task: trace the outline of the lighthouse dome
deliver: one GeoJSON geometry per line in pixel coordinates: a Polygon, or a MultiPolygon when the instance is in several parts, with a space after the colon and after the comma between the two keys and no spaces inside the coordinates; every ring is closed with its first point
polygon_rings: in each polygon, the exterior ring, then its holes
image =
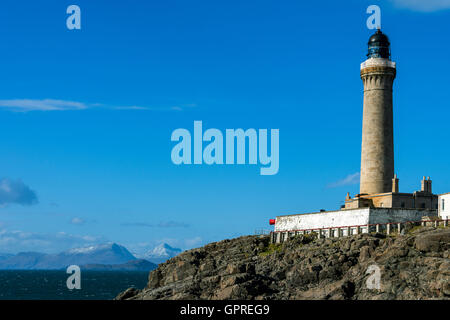
{"type": "Polygon", "coordinates": [[[367,53],[368,58],[381,58],[390,59],[390,43],[388,37],[384,34],[383,34],[381,30],[377,30],[369,39],[368,44],[368,55],[367,53]]]}

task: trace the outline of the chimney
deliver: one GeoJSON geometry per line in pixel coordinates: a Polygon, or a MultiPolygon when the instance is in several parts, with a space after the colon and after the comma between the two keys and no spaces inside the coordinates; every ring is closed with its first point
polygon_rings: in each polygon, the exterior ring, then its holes
{"type": "Polygon", "coordinates": [[[424,192],[428,192],[428,181],[427,181],[425,176],[423,176],[423,178],[421,182],[421,191],[424,192]]]}
{"type": "Polygon", "coordinates": [[[428,192],[431,193],[432,193],[432,181],[429,176],[428,178],[427,176],[427,180],[428,192]]]}
{"type": "Polygon", "coordinates": [[[399,179],[397,178],[397,174],[394,174],[394,178],[392,180],[392,192],[394,193],[398,193],[399,191],[399,179]]]}

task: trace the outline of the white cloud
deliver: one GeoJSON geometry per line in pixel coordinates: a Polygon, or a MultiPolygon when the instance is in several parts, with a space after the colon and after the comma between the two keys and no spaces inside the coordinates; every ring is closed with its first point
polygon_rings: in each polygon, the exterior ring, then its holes
{"type": "Polygon", "coordinates": [[[200,245],[202,242],[202,238],[198,236],[191,239],[186,239],[184,240],[185,248],[192,248],[200,246],[200,245]]]}
{"type": "Polygon", "coordinates": [[[48,99],[39,100],[33,99],[15,99],[11,100],[0,100],[0,107],[16,111],[26,112],[29,111],[53,111],[74,110],[78,110],[87,109],[88,105],[80,102],[60,100],[48,99]]]}
{"type": "Polygon", "coordinates": [[[357,173],[351,174],[340,180],[329,184],[326,186],[329,188],[334,188],[343,186],[354,185],[359,183],[360,181],[360,174],[358,171],[357,173]]]}
{"type": "Polygon", "coordinates": [[[186,109],[187,108],[191,108],[197,106],[194,104],[188,104],[186,105],[177,106],[165,107],[155,107],[135,106],[119,106],[113,107],[113,109],[118,110],[141,110],[160,111],[182,111],[186,109]]]}
{"type": "Polygon", "coordinates": [[[119,110],[149,110],[151,109],[147,107],[137,106],[121,106],[117,107],[114,107],[114,109],[119,110]]]}
{"type": "Polygon", "coordinates": [[[19,112],[42,111],[58,111],[79,110],[83,110],[91,108],[103,108],[117,110],[138,110],[161,111],[181,111],[187,108],[195,107],[195,104],[188,104],[179,106],[163,107],[153,107],[130,105],[132,106],[109,106],[99,103],[90,104],[81,102],[64,100],[48,99],[12,99],[10,100],[0,100],[0,109],[2,108],[7,110],[19,112]]]}
{"type": "Polygon", "coordinates": [[[400,8],[403,8],[415,11],[426,12],[430,12],[442,10],[450,9],[450,0],[389,0],[395,5],[400,8]]]}
{"type": "Polygon", "coordinates": [[[21,181],[19,180],[14,180],[7,178],[2,178],[0,181],[0,206],[4,206],[10,204],[32,205],[37,203],[38,201],[36,193],[21,181]]]}
{"type": "Polygon", "coordinates": [[[81,225],[85,224],[86,221],[83,219],[79,217],[75,217],[71,219],[70,223],[76,225],[81,225]]]}
{"type": "Polygon", "coordinates": [[[139,227],[160,228],[186,228],[190,226],[187,223],[174,221],[162,221],[156,224],[153,224],[145,222],[126,222],[121,224],[121,226],[128,227],[139,227]]]}
{"type": "Polygon", "coordinates": [[[96,236],[69,234],[65,232],[49,233],[41,233],[27,232],[16,230],[11,231],[4,229],[0,229],[0,252],[14,253],[30,251],[49,253],[57,253],[68,249],[102,243],[107,241],[105,238],[96,236]]]}

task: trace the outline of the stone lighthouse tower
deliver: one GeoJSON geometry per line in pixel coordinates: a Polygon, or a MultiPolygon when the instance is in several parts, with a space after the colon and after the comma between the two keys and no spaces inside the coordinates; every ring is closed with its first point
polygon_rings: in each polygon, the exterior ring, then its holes
{"type": "Polygon", "coordinates": [[[396,64],[390,60],[390,43],[388,37],[379,30],[369,38],[367,60],[361,64],[361,69],[360,73],[364,86],[363,122],[361,162],[360,194],[374,194],[391,192],[394,175],[393,122],[393,100],[392,96],[393,92],[392,88],[394,79],[396,75],[396,64]]]}

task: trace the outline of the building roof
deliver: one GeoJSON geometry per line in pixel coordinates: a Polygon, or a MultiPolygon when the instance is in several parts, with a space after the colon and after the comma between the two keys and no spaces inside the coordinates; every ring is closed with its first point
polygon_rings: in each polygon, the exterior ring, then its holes
{"type": "Polygon", "coordinates": [[[382,32],[379,28],[369,39],[368,44],[371,45],[382,46],[389,47],[390,45],[390,43],[388,37],[384,34],[382,32]]]}

